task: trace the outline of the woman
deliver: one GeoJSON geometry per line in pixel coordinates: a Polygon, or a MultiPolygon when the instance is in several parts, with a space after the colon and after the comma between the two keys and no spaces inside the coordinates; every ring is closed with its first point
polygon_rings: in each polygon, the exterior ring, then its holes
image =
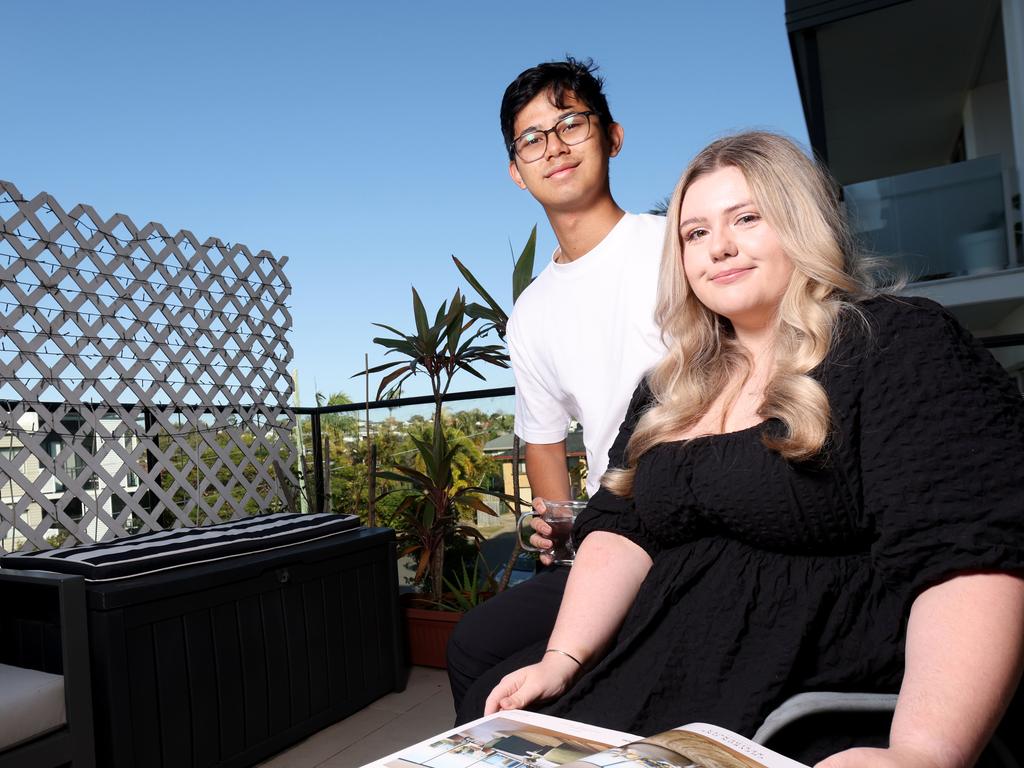
{"type": "Polygon", "coordinates": [[[872,295],[853,260],[850,242],[830,180],[790,141],[767,133],[747,133],[715,141],[684,172],[672,200],[656,315],[671,342],[669,355],[638,389],[610,456],[612,468],[575,529],[579,550],[555,628],[547,645],[524,654],[497,674],[534,661],[502,678],[486,698],[486,712],[550,702],[543,711],[645,734],[693,720],[707,720],[750,735],[768,712],[794,693],[809,690],[901,691],[887,749],[843,751],[827,765],[968,766],[976,759],[1012,694],[1020,674],[1024,620],[1024,416],[1019,395],[994,360],[937,304],[872,295]]]}

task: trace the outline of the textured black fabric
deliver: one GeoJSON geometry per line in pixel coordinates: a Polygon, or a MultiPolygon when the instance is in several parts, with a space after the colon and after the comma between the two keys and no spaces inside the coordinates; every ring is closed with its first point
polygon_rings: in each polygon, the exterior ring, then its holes
{"type": "Polygon", "coordinates": [[[360,526],[357,515],[275,513],[245,518],[204,527],[180,528],[141,534],[98,544],[7,555],[0,559],[0,567],[18,569],[35,569],[81,575],[89,581],[111,580],[285,547],[343,533],[360,526]]]}
{"type": "MultiPolygon", "coordinates": [[[[559,700],[541,709],[554,714],[645,735],[691,721],[712,722],[750,735],[774,707],[793,694],[810,690],[897,691],[902,676],[905,624],[911,602],[920,591],[958,573],[999,570],[1024,574],[1024,411],[1020,395],[996,361],[938,305],[921,299],[877,298],[861,304],[867,325],[848,317],[828,359],[813,373],[828,392],[835,427],[824,458],[801,464],[789,464],[761,444],[762,431],[782,429],[775,421],[737,432],[656,446],[639,461],[633,500],[623,500],[602,489],[576,523],[577,540],[598,529],[622,533],[650,552],[655,561],[609,653],[559,700]]],[[[480,703],[501,674],[540,658],[541,643],[489,673],[466,698],[480,703]]],[[[641,384],[611,454],[618,465],[634,423],[651,396],[641,384]]]]}

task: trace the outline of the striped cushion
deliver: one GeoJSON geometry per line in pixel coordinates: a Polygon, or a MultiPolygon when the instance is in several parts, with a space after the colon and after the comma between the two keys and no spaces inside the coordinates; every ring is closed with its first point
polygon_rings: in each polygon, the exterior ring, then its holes
{"type": "Polygon", "coordinates": [[[360,525],[357,515],[277,513],[238,520],[205,527],[175,529],[138,535],[98,544],[63,548],[25,554],[12,554],[0,557],[0,567],[52,571],[82,575],[89,581],[108,581],[191,565],[267,551],[343,534],[360,525]]]}

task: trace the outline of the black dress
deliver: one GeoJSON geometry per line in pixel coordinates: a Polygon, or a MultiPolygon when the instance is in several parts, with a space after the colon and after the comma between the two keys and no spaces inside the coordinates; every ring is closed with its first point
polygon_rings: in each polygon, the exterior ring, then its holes
{"type": "MultiPolygon", "coordinates": [[[[958,573],[973,571],[1024,571],[1024,414],[1019,393],[996,361],[938,305],[921,299],[877,298],[861,304],[866,323],[846,317],[832,353],[813,375],[827,391],[835,427],[823,459],[794,465],[762,446],[762,431],[782,428],[774,420],[737,432],[659,445],[640,458],[633,499],[623,499],[602,488],[578,520],[575,532],[578,541],[593,531],[613,531],[635,542],[650,554],[654,562],[610,651],[563,696],[541,711],[644,735],[693,721],[713,722],[750,736],[770,711],[789,696],[804,691],[897,691],[902,677],[905,625],[912,600],[924,589],[958,573]]],[[[652,397],[641,383],[610,455],[615,467],[637,419],[652,397]]],[[[544,648],[536,646],[496,673],[538,660],[544,648]]]]}

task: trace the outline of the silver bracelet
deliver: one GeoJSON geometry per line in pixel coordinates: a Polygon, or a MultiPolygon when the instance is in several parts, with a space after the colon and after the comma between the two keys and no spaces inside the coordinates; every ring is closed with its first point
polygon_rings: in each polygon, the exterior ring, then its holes
{"type": "Polygon", "coordinates": [[[557,653],[566,656],[572,660],[581,667],[583,666],[581,661],[573,655],[563,650],[553,648],[545,650],[545,654],[552,653],[557,653]]]}

